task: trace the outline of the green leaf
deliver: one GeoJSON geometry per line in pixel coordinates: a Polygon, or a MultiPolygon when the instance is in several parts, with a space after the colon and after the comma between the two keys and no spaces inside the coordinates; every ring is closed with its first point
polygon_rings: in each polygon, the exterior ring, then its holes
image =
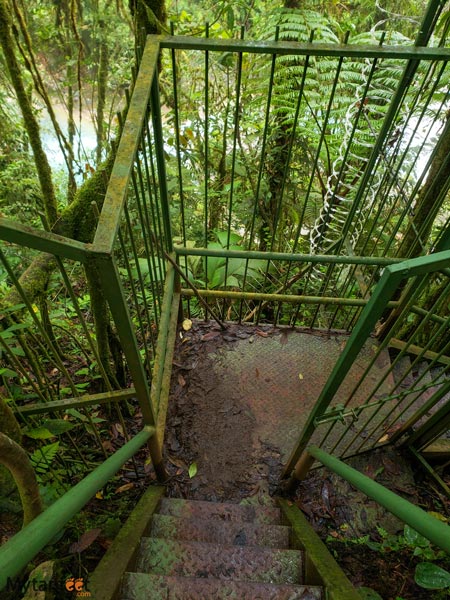
{"type": "Polygon", "coordinates": [[[193,478],[197,473],[197,465],[194,461],[189,467],[188,472],[190,478],[193,478]]]}
{"type": "Polygon", "coordinates": [[[25,435],[33,439],[48,439],[54,437],[55,437],[54,434],[45,427],[41,426],[41,427],[34,428],[25,432],[25,435]]]}
{"type": "Polygon", "coordinates": [[[41,426],[27,431],[25,433],[27,436],[33,439],[48,439],[62,434],[74,428],[75,426],[74,424],[68,421],[61,419],[53,419],[44,421],[41,426]]]}
{"type": "Polygon", "coordinates": [[[415,580],[416,584],[426,589],[443,589],[450,586],[450,573],[443,569],[432,563],[421,563],[416,566],[415,575],[415,580]]]}
{"type": "Polygon", "coordinates": [[[59,449],[59,441],[36,449],[30,457],[31,462],[34,468],[38,474],[42,474],[46,472],[49,468],[51,463],[56,455],[59,449]]]}
{"type": "Polygon", "coordinates": [[[5,367],[0,369],[0,375],[6,377],[18,377],[18,374],[14,371],[10,369],[5,367]]]}
{"type": "Polygon", "coordinates": [[[409,545],[414,546],[418,546],[424,548],[430,545],[429,540],[420,534],[412,528],[407,524],[405,524],[404,529],[404,536],[405,540],[409,545]]]}

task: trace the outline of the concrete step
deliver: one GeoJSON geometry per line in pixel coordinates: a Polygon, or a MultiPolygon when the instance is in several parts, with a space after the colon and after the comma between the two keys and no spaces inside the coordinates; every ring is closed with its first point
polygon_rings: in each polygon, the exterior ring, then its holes
{"type": "Polygon", "coordinates": [[[317,586],[306,586],[290,584],[275,585],[268,583],[243,582],[209,578],[188,578],[172,576],[162,576],[139,573],[127,573],[124,578],[121,600],[168,600],[226,600],[323,600],[324,596],[322,588],[317,586]]]}
{"type": "Polygon", "coordinates": [[[212,519],[225,521],[242,522],[250,522],[264,524],[280,524],[280,512],[278,508],[274,507],[266,507],[246,504],[242,505],[227,503],[213,503],[205,501],[190,501],[182,499],[163,498],[158,513],[183,518],[193,518],[212,519]]]}
{"type": "Polygon", "coordinates": [[[152,521],[150,536],[158,538],[170,538],[176,540],[195,541],[213,543],[224,545],[251,546],[261,546],[277,548],[288,548],[290,527],[279,525],[266,525],[262,528],[259,524],[245,522],[225,521],[214,519],[193,518],[187,519],[161,514],[155,514],[152,521]]]}
{"type": "Polygon", "coordinates": [[[142,538],[138,559],[135,571],[159,575],[204,578],[232,579],[236,581],[251,581],[264,583],[285,584],[291,584],[302,583],[303,573],[303,553],[297,550],[278,549],[242,546],[229,546],[200,542],[193,542],[170,540],[154,538],[142,538]]]}

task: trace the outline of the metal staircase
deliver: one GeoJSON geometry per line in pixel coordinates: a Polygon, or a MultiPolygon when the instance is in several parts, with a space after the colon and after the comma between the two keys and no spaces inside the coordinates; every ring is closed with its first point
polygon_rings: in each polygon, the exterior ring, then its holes
{"type": "Polygon", "coordinates": [[[277,504],[269,498],[270,505],[215,503],[161,497],[164,489],[152,487],[148,490],[123,529],[93,575],[89,588],[96,600],[116,598],[121,600],[208,599],[235,598],[241,600],[260,599],[283,600],[357,600],[359,595],[296,507],[282,500],[277,504]]]}

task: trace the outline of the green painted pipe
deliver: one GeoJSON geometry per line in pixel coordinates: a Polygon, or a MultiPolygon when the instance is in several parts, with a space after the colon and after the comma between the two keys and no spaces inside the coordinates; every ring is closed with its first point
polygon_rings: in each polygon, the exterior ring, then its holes
{"type": "Polygon", "coordinates": [[[155,427],[146,427],[135,436],[101,465],[66,493],[0,548],[0,590],[5,588],[9,579],[13,578],[21,572],[28,563],[64,526],[90,499],[152,436],[155,431],[155,427]]]}
{"type": "MultiPolygon", "coordinates": [[[[201,297],[210,298],[223,298],[233,300],[246,299],[250,301],[284,302],[296,304],[323,304],[365,307],[368,302],[366,299],[330,297],[322,296],[309,296],[265,293],[218,290],[206,290],[198,289],[198,293],[201,297]]],[[[195,296],[193,291],[186,288],[182,288],[181,293],[183,297],[191,297],[195,296]]],[[[393,308],[399,305],[399,301],[390,301],[386,306],[393,308]]]]}
{"type": "Polygon", "coordinates": [[[180,256],[204,256],[209,257],[232,258],[270,260],[279,260],[306,263],[317,263],[348,264],[353,265],[357,264],[381,266],[386,266],[400,262],[405,259],[380,257],[350,256],[311,254],[286,253],[263,251],[231,250],[223,249],[200,248],[175,248],[175,253],[180,256]]]}
{"type": "Polygon", "coordinates": [[[338,475],[340,476],[395,515],[433,543],[450,554],[450,527],[430,515],[425,511],[399,496],[341,461],[315,446],[307,447],[307,453],[338,475]]]}

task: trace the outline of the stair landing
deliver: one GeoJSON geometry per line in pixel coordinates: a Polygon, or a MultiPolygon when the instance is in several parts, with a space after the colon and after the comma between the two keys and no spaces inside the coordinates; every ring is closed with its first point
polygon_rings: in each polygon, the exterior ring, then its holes
{"type": "MultiPolygon", "coordinates": [[[[183,333],[175,353],[167,433],[169,452],[186,460],[186,456],[197,463],[198,473],[192,485],[204,488],[205,495],[197,494],[196,498],[214,499],[213,493],[208,493],[207,487],[214,488],[217,498],[236,499],[243,496],[232,492],[234,486],[254,485],[255,481],[267,479],[269,472],[276,479],[287,459],[316,401],[348,339],[349,335],[316,331],[310,332],[266,326],[239,326],[232,323],[223,334],[211,324],[195,321],[191,330],[183,333]]],[[[362,350],[332,404],[343,403],[376,352],[376,341],[370,339],[362,350]]],[[[389,354],[383,351],[370,372],[370,380],[375,384],[390,364],[389,354]]],[[[392,388],[393,381],[390,375],[377,393],[381,396],[392,388]]],[[[364,401],[364,390],[359,390],[352,402],[352,407],[364,401]]]]}

